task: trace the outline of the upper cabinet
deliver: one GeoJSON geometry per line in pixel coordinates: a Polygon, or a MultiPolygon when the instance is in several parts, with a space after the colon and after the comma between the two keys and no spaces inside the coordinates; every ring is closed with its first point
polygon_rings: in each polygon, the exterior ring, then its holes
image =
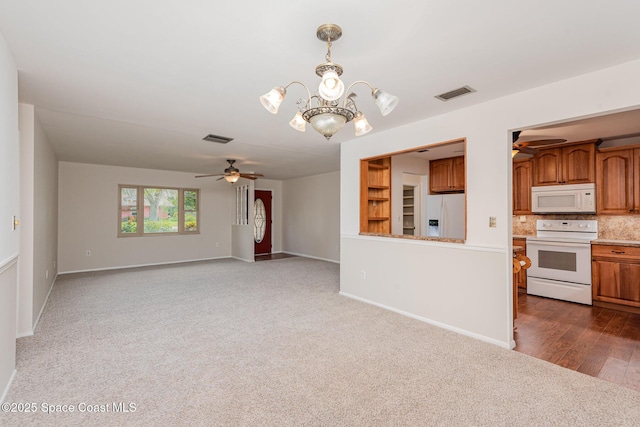
{"type": "Polygon", "coordinates": [[[462,193],[465,189],[465,174],[464,155],[455,157],[433,160],[430,161],[430,174],[429,178],[430,194],[439,193],[462,193]]]}
{"type": "Polygon", "coordinates": [[[597,154],[596,168],[597,210],[598,214],[640,214],[640,146],[635,147],[611,148],[601,149],[597,154]]]}
{"type": "Polygon", "coordinates": [[[596,144],[599,140],[587,141],[562,147],[548,148],[540,148],[533,158],[533,186],[591,183],[595,182],[595,152],[596,144]]]}
{"type": "Polygon", "coordinates": [[[513,165],[513,215],[523,215],[532,214],[531,191],[533,176],[533,162],[529,159],[524,160],[514,160],[513,165]]]}

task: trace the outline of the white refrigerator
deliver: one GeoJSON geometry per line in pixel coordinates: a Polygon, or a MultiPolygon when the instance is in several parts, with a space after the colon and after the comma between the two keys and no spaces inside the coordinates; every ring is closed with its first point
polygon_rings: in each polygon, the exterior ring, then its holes
{"type": "Polygon", "coordinates": [[[465,227],[465,194],[448,194],[446,195],[430,195],[426,196],[427,225],[427,236],[434,237],[464,239],[465,227]]]}

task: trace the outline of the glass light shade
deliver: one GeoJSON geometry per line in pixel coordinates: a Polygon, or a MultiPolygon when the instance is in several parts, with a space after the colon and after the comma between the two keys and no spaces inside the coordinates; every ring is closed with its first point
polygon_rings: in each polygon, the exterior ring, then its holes
{"type": "Polygon", "coordinates": [[[240,174],[237,172],[232,172],[231,174],[227,175],[224,176],[225,180],[230,183],[235,183],[240,178],[240,174]]]}
{"type": "Polygon", "coordinates": [[[294,117],[289,123],[290,126],[294,129],[301,132],[305,132],[306,128],[306,121],[303,119],[302,114],[299,110],[294,117]]]}
{"type": "Polygon", "coordinates": [[[343,128],[347,121],[346,117],[336,114],[326,113],[316,115],[310,118],[310,122],[313,128],[318,132],[324,136],[328,140],[337,132],[343,128]]]}
{"type": "Polygon", "coordinates": [[[372,130],[371,126],[366,119],[365,115],[361,111],[357,111],[354,117],[355,135],[358,136],[364,135],[372,130]]]}
{"type": "Polygon", "coordinates": [[[276,87],[266,94],[261,96],[260,100],[265,109],[273,114],[277,114],[280,105],[284,99],[286,93],[286,89],[282,87],[276,87]]]}
{"type": "Polygon", "coordinates": [[[379,89],[375,89],[373,93],[373,97],[375,102],[383,116],[387,115],[395,108],[399,101],[399,98],[392,95],[388,93],[384,92],[379,89]]]}
{"type": "Polygon", "coordinates": [[[332,101],[339,99],[343,95],[344,91],[344,83],[340,79],[337,73],[333,70],[329,70],[323,73],[322,80],[318,88],[318,92],[321,97],[327,100],[332,101]]]}

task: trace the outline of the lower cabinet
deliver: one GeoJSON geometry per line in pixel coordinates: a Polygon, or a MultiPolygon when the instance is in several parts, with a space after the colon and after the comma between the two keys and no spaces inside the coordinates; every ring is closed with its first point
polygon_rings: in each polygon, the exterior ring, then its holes
{"type": "Polygon", "coordinates": [[[640,247],[636,247],[612,245],[603,245],[593,244],[592,249],[592,296],[594,301],[618,304],[623,306],[640,308],[640,247]]]}
{"type": "MultiPolygon", "coordinates": [[[[515,284],[518,288],[526,290],[527,288],[527,274],[526,269],[522,268],[519,272],[514,274],[514,280],[515,284]]],[[[513,246],[519,246],[524,247],[524,251],[519,252],[519,254],[526,255],[526,239],[522,239],[514,238],[513,241],[513,246]]]]}

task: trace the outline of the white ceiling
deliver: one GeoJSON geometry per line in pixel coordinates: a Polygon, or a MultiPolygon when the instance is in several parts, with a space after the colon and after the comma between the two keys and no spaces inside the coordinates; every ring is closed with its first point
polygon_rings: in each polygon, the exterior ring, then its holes
{"type": "Polygon", "coordinates": [[[389,116],[381,117],[364,85],[356,86],[358,105],[377,132],[523,90],[640,58],[640,2],[592,0],[483,1],[468,0],[448,1],[402,0],[375,3],[361,0],[316,2],[283,0],[242,2],[187,0],[179,2],[160,2],[151,0],[94,2],[83,0],[0,0],[0,29],[18,65],[20,101],[35,105],[43,127],[61,160],[214,174],[226,168],[226,158],[236,159],[240,171],[262,173],[269,179],[286,179],[339,170],[339,143],[354,138],[351,123],[328,142],[309,127],[304,135],[287,126],[303,89],[292,85],[278,115],[271,115],[259,104],[258,97],[275,86],[299,79],[312,88],[320,81],[313,69],[325,59],[326,46],[315,37],[316,28],[325,22],[341,25],[344,36],[332,46],[332,59],[343,66],[345,84],[361,79],[400,97],[400,104],[389,116]],[[433,96],[468,84],[478,91],[444,103],[433,96]],[[234,137],[227,146],[201,140],[208,133],[234,137]]]}

